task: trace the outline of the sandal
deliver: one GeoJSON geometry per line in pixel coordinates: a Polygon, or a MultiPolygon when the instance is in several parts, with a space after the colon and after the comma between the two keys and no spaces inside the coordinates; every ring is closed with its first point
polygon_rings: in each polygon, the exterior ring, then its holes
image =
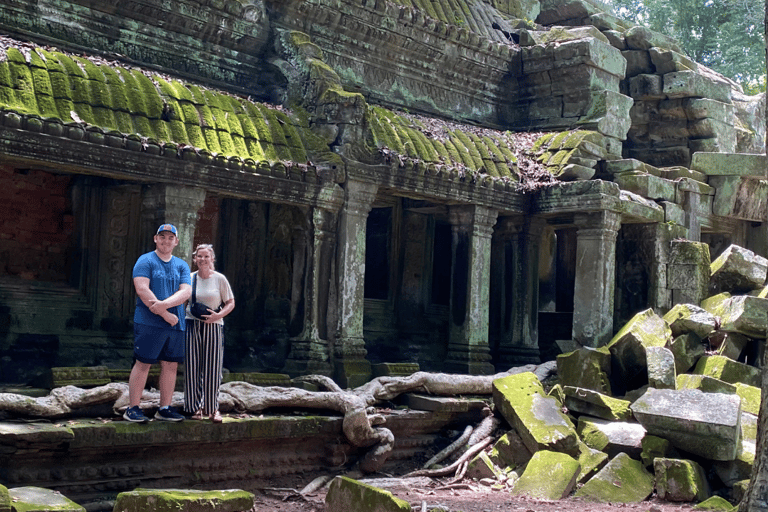
{"type": "Polygon", "coordinates": [[[216,411],[216,412],[210,415],[210,420],[214,423],[222,423],[223,419],[219,411],[216,411]]]}
{"type": "Polygon", "coordinates": [[[200,409],[196,411],[191,417],[192,420],[202,420],[203,418],[202,409],[200,409]]]}

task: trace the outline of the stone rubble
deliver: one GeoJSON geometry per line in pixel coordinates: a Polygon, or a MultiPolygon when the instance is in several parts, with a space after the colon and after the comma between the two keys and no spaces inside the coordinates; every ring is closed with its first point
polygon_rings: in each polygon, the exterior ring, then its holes
{"type": "Polygon", "coordinates": [[[742,497],[754,462],[762,369],[753,365],[765,341],[768,324],[764,259],[741,247],[731,246],[710,265],[709,282],[688,287],[703,290],[700,304],[680,303],[662,315],[650,309],[637,313],[604,348],[583,347],[557,356],[558,382],[547,391],[531,372],[494,380],[493,402],[496,412],[510,428],[487,450],[470,461],[465,477],[497,486],[513,494],[553,500],[573,495],[587,500],[616,503],[642,502],[655,492],[658,498],[672,502],[699,503],[731,511],[742,497]]]}

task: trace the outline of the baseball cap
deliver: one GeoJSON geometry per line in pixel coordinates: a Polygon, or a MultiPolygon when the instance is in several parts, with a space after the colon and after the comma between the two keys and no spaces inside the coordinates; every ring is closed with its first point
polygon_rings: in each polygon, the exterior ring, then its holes
{"type": "Polygon", "coordinates": [[[166,223],[159,226],[159,227],[156,234],[158,234],[164,231],[168,231],[172,233],[177,236],[178,236],[177,232],[177,228],[174,225],[166,223]]]}

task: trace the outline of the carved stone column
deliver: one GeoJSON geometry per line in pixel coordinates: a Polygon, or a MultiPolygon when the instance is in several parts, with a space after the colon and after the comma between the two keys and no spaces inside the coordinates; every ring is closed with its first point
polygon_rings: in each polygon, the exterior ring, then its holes
{"type": "Polygon", "coordinates": [[[538,344],[539,251],[540,241],[546,223],[544,219],[533,217],[506,217],[499,219],[495,231],[498,244],[502,246],[503,256],[499,262],[502,274],[498,276],[502,281],[496,284],[501,287],[500,306],[502,310],[500,326],[500,338],[497,359],[497,370],[502,371],[516,365],[541,362],[538,344]]]}
{"type": "Polygon", "coordinates": [[[621,217],[618,213],[607,211],[575,215],[575,223],[577,227],[577,253],[574,291],[573,340],[583,346],[598,347],[606,344],[613,337],[613,328],[616,252],[616,238],[621,225],[621,217]]]}
{"type": "Polygon", "coordinates": [[[365,259],[366,231],[366,222],[378,189],[376,184],[361,182],[351,180],[346,183],[345,203],[340,216],[338,252],[339,252],[338,277],[339,286],[338,299],[338,327],[336,343],[334,347],[334,378],[341,386],[354,387],[369,381],[371,374],[371,364],[365,358],[367,354],[363,333],[365,259]]]}
{"type": "Polygon", "coordinates": [[[328,308],[336,294],[334,283],[334,250],[336,239],[336,212],[314,207],[310,212],[306,223],[311,226],[309,238],[305,236],[307,229],[298,229],[294,237],[294,262],[291,307],[291,324],[300,323],[300,332],[291,338],[291,350],[286,361],[285,371],[292,376],[309,374],[332,375],[329,342],[334,324],[335,312],[328,308]]]}
{"type": "Polygon", "coordinates": [[[154,249],[153,237],[159,225],[166,222],[176,225],[178,232],[179,243],[173,254],[191,264],[194,239],[194,235],[198,212],[203,205],[206,192],[203,188],[166,184],[152,184],[144,187],[142,202],[142,238],[140,242],[145,248],[144,253],[154,249]]]}
{"type": "Polygon", "coordinates": [[[484,207],[471,205],[452,207],[449,214],[452,227],[452,242],[453,262],[451,280],[451,293],[449,309],[449,341],[447,359],[445,365],[446,371],[459,373],[478,374],[490,374],[494,372],[490,352],[488,339],[491,237],[493,228],[498,212],[484,207]]]}

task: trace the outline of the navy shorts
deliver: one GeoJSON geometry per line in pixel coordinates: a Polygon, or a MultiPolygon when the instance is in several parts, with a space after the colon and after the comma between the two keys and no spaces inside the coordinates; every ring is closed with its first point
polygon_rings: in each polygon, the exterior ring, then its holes
{"type": "Polygon", "coordinates": [[[182,363],[184,359],[185,347],[185,332],[178,330],[144,325],[142,324],[134,324],[134,355],[135,359],[143,363],[152,364],[162,361],[182,363]]]}

